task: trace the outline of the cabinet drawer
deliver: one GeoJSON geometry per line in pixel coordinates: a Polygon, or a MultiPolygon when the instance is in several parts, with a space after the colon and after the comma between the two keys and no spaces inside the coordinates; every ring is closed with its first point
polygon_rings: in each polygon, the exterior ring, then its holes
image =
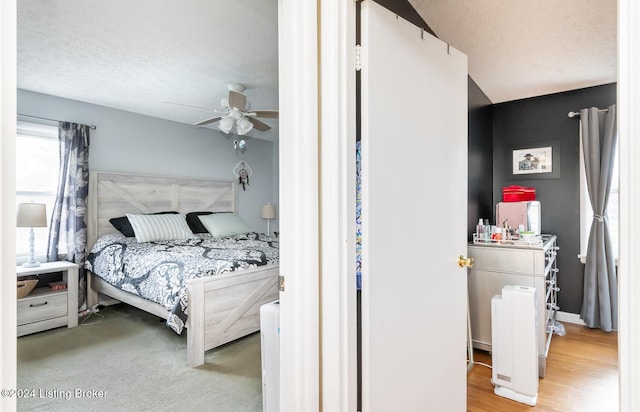
{"type": "Polygon", "coordinates": [[[53,293],[39,294],[35,296],[31,296],[18,300],[17,305],[17,324],[20,325],[63,316],[67,316],[67,291],[53,293]]]}
{"type": "Polygon", "coordinates": [[[536,273],[535,262],[535,256],[533,252],[529,250],[505,249],[500,249],[497,247],[469,247],[468,252],[469,256],[474,258],[474,268],[480,270],[528,274],[532,274],[536,273]]]}

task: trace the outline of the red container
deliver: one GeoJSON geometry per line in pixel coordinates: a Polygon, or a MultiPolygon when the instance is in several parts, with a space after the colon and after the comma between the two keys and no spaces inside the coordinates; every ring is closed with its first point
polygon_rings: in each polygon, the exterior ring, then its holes
{"type": "Polygon", "coordinates": [[[513,185],[511,186],[503,187],[502,191],[503,193],[503,202],[512,202],[527,201],[536,200],[536,190],[535,188],[513,185]]]}

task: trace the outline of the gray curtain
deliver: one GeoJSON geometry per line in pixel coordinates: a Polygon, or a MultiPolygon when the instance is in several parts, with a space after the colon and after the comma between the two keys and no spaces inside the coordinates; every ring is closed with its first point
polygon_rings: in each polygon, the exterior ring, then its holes
{"type": "Polygon", "coordinates": [[[580,316],[590,328],[600,328],[607,332],[617,328],[618,314],[617,276],[614,256],[608,227],[607,208],[613,171],[613,165],[617,141],[616,106],[612,104],[605,113],[593,108],[580,110],[582,143],[588,191],[592,208],[594,213],[590,231],[584,277],[583,301],[580,316]]]}
{"type": "Polygon", "coordinates": [[[89,169],[88,165],[90,126],[60,121],[58,129],[60,157],[60,167],[56,201],[52,213],[48,244],[47,261],[54,261],[65,260],[79,264],[79,307],[84,302],[86,294],[86,275],[84,267],[87,244],[87,205],[89,174],[89,169]]]}

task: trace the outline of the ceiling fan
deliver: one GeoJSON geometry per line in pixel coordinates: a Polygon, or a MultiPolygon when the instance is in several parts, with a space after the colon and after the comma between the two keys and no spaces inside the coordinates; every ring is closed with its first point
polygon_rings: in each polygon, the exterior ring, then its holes
{"type": "MultiPolygon", "coordinates": [[[[241,92],[245,89],[244,85],[236,83],[230,83],[227,85],[229,92],[227,97],[221,100],[221,110],[206,108],[219,114],[213,117],[205,119],[194,124],[196,126],[201,126],[220,121],[218,126],[220,130],[228,134],[235,124],[238,135],[243,135],[254,129],[264,132],[272,129],[269,125],[257,119],[257,117],[268,118],[277,118],[279,114],[277,110],[256,110],[250,111],[250,104],[246,96],[241,92]]],[[[197,107],[197,106],[184,105],[182,106],[197,107]]],[[[177,103],[172,104],[182,105],[177,103]]]]}

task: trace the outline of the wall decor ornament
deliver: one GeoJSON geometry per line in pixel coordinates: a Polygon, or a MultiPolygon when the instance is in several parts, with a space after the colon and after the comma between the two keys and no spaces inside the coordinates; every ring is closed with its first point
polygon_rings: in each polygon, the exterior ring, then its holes
{"type": "Polygon", "coordinates": [[[246,161],[242,161],[238,162],[235,166],[233,170],[235,177],[239,180],[239,184],[242,186],[243,190],[246,190],[246,185],[249,185],[249,179],[252,174],[252,170],[246,161]]]}

